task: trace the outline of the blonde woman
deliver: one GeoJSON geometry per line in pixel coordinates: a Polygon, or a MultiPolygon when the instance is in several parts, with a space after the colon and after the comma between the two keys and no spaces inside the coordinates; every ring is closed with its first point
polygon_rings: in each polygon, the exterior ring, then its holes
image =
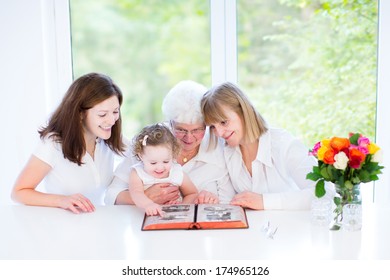
{"type": "MultiPolygon", "coordinates": [[[[314,182],[306,179],[306,174],[310,172],[316,163],[315,158],[308,155],[308,149],[301,142],[286,131],[281,129],[269,128],[263,118],[254,107],[246,95],[242,92],[238,86],[227,81],[210,89],[202,98],[201,107],[206,124],[210,126],[213,135],[225,141],[224,156],[234,188],[237,193],[231,201],[232,204],[258,210],[267,209],[309,209],[314,191],[314,182]]],[[[210,148],[217,139],[212,138],[210,148]]]]}

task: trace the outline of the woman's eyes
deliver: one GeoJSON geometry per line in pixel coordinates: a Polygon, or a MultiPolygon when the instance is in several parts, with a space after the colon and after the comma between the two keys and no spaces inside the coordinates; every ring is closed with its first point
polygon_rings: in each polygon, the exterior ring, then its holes
{"type": "MultiPolygon", "coordinates": [[[[228,124],[228,120],[224,120],[219,123],[221,126],[227,126],[228,124]]],[[[215,129],[215,126],[214,125],[210,125],[209,127],[211,130],[215,129]]]]}
{"type": "Polygon", "coordinates": [[[223,120],[225,121],[221,121],[221,125],[223,126],[227,126],[228,124],[228,120],[223,120]]]}
{"type": "MultiPolygon", "coordinates": [[[[99,114],[98,116],[102,118],[106,117],[107,115],[107,113],[103,113],[105,114],[99,114]]],[[[114,115],[118,115],[119,113],[119,111],[114,111],[113,113],[114,115]]]]}

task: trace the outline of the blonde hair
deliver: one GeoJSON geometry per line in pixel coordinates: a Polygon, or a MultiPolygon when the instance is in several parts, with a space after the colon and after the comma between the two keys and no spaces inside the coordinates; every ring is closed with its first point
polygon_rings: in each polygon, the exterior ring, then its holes
{"type": "Polygon", "coordinates": [[[172,150],[172,154],[173,158],[177,157],[179,153],[181,148],[180,144],[169,128],[165,125],[161,123],[150,125],[143,128],[133,139],[133,155],[139,160],[141,160],[139,155],[143,154],[144,150],[146,146],[157,146],[164,145],[168,147],[172,150]]]}
{"type": "MultiPolygon", "coordinates": [[[[201,109],[206,125],[210,125],[214,123],[218,123],[226,120],[227,118],[224,114],[222,106],[224,106],[234,111],[241,119],[244,125],[244,140],[251,143],[255,141],[268,130],[266,122],[260,114],[254,107],[247,96],[241,91],[237,85],[229,82],[225,82],[210,89],[203,97],[201,101],[201,109]]],[[[215,134],[214,139],[212,138],[210,144],[215,146],[216,140],[215,134]]]]}

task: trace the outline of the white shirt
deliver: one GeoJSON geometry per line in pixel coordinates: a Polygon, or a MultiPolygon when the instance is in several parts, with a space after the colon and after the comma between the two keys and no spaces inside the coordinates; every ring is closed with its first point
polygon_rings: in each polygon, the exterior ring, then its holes
{"type": "Polygon", "coordinates": [[[62,150],[61,144],[54,141],[50,138],[46,138],[40,142],[33,154],[38,158],[53,167],[44,179],[44,185],[47,192],[55,194],[68,195],[80,193],[87,197],[95,205],[104,205],[104,198],[105,192],[113,177],[113,168],[114,152],[107,146],[103,140],[97,140],[95,149],[94,160],[87,152],[82,159],[83,164],[80,166],[64,158],[62,150]]]}
{"type": "Polygon", "coordinates": [[[316,182],[306,179],[306,175],[312,171],[313,166],[317,163],[314,157],[308,155],[308,150],[300,141],[284,130],[270,128],[268,132],[261,136],[259,140],[259,146],[256,158],[252,163],[252,175],[251,177],[243,161],[240,149],[239,147],[225,147],[225,158],[233,185],[235,189],[238,193],[245,191],[251,191],[256,193],[263,194],[264,209],[309,209],[311,201],[314,196],[314,188],[316,182]]]}
{"type": "MultiPolygon", "coordinates": [[[[208,128],[202,141],[197,155],[182,166],[184,172],[188,174],[188,175],[199,191],[204,190],[214,193],[219,196],[220,203],[229,203],[235,193],[230,180],[223,154],[223,148],[224,144],[221,141],[215,150],[207,150],[209,138],[208,128]]],[[[137,162],[136,158],[131,155],[131,148],[126,152],[126,156],[116,169],[114,173],[114,179],[107,191],[105,201],[106,205],[114,204],[118,194],[128,188],[128,184],[130,173],[130,167],[137,162]]]]}
{"type": "Polygon", "coordinates": [[[156,178],[149,174],[145,172],[143,163],[141,162],[139,163],[134,165],[133,167],[137,173],[138,176],[142,182],[145,190],[151,186],[158,183],[170,183],[174,185],[181,186],[183,182],[184,176],[183,170],[181,165],[177,163],[173,163],[170,170],[169,169],[169,173],[168,177],[164,178],[156,178]]]}

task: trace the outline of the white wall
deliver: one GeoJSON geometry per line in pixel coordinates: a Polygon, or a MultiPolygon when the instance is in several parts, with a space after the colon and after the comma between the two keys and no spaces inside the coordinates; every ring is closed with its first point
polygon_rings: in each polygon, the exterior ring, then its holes
{"type": "Polygon", "coordinates": [[[17,176],[32,152],[38,139],[37,129],[44,123],[48,115],[58,102],[72,78],[70,70],[70,52],[63,48],[59,48],[62,59],[58,60],[57,48],[52,49],[56,44],[58,36],[63,39],[62,43],[68,41],[68,47],[70,51],[70,38],[66,36],[66,29],[62,31],[62,36],[57,31],[62,27],[53,23],[65,13],[55,13],[54,9],[60,5],[67,4],[67,1],[42,0],[0,0],[0,36],[1,40],[0,53],[0,89],[1,93],[0,114],[2,131],[0,139],[1,154],[0,169],[0,204],[11,204],[10,191],[17,176]],[[61,66],[62,60],[66,60],[67,67],[61,66]],[[47,99],[48,94],[51,98],[47,99]]]}

